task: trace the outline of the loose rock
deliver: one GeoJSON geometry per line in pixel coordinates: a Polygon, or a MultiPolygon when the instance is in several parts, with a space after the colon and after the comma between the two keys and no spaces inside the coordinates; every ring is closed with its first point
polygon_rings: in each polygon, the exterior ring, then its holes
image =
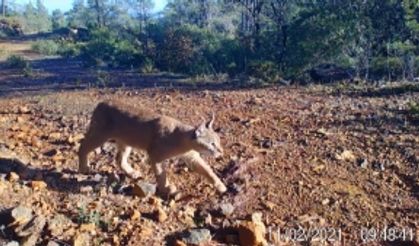
{"type": "Polygon", "coordinates": [[[31,188],[36,191],[44,189],[48,186],[47,185],[44,181],[31,181],[31,188]]]}
{"type": "Polygon", "coordinates": [[[19,242],[15,241],[10,241],[12,242],[7,242],[9,243],[2,245],[5,246],[19,246],[19,242]]]}
{"type": "Polygon", "coordinates": [[[56,237],[62,235],[64,231],[68,228],[72,226],[73,222],[63,214],[56,214],[53,218],[48,221],[48,227],[47,227],[52,236],[56,237]]]}
{"type": "Polygon", "coordinates": [[[234,207],[231,203],[224,203],[220,205],[220,209],[222,214],[226,216],[230,216],[234,211],[235,208],[234,207]]]}
{"type": "Polygon", "coordinates": [[[366,159],[359,159],[358,162],[360,167],[365,169],[368,168],[368,160],[366,159]]]}
{"type": "Polygon", "coordinates": [[[345,150],[340,154],[338,154],[336,155],[336,159],[346,161],[355,161],[356,159],[356,158],[352,151],[346,150],[345,150]]]}
{"type": "Polygon", "coordinates": [[[90,246],[91,244],[91,237],[86,233],[80,233],[82,234],[78,234],[74,237],[74,241],[73,245],[76,246],[90,246]]]}
{"type": "Polygon", "coordinates": [[[133,210],[130,217],[132,221],[133,220],[139,220],[137,219],[141,218],[141,213],[137,210],[133,210]]]}
{"type": "Polygon", "coordinates": [[[263,246],[267,245],[267,243],[265,237],[266,230],[265,226],[261,220],[262,215],[259,213],[255,213],[251,215],[253,216],[251,221],[244,221],[239,224],[237,228],[238,234],[239,232],[239,237],[240,245],[243,246],[263,246]]]}
{"type": "Polygon", "coordinates": [[[159,221],[161,223],[167,220],[168,217],[166,213],[163,209],[159,207],[155,213],[155,217],[157,221],[159,221]]]}
{"type": "Polygon", "coordinates": [[[209,230],[207,229],[191,229],[193,230],[189,230],[183,241],[187,243],[189,245],[199,245],[210,242],[211,240],[211,234],[209,230]]]}
{"type": "Polygon", "coordinates": [[[32,209],[22,206],[18,206],[11,211],[12,222],[12,226],[17,226],[28,223],[33,217],[32,210],[32,209]]]}
{"type": "Polygon", "coordinates": [[[133,187],[133,195],[138,196],[143,198],[146,197],[153,195],[156,193],[156,185],[151,184],[146,182],[140,181],[139,181],[135,183],[133,187]]]}
{"type": "Polygon", "coordinates": [[[7,180],[10,182],[17,182],[19,180],[19,176],[18,174],[14,172],[10,172],[7,176],[7,180]]]}
{"type": "Polygon", "coordinates": [[[59,243],[58,243],[54,241],[49,241],[47,245],[48,246],[60,246],[59,243]]]}
{"type": "Polygon", "coordinates": [[[22,225],[15,230],[16,234],[21,237],[24,237],[20,244],[23,246],[35,246],[46,223],[46,219],[43,217],[37,216],[27,224],[26,225],[22,225]]]}
{"type": "Polygon", "coordinates": [[[174,246],[186,246],[188,245],[183,242],[184,241],[178,240],[176,240],[173,245],[174,246]]]}

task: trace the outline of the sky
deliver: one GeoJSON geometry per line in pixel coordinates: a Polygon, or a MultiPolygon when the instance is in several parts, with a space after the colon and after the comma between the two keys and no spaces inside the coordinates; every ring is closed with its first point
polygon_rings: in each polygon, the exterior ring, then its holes
{"type": "MultiPolygon", "coordinates": [[[[50,12],[51,12],[56,9],[59,9],[65,12],[65,11],[70,10],[72,6],[73,0],[43,0],[44,5],[47,7],[50,12]]],[[[156,12],[162,10],[165,6],[167,2],[167,0],[154,0],[155,6],[154,12],[155,11],[156,12]]],[[[20,4],[26,4],[31,0],[15,0],[15,3],[20,4]]],[[[36,0],[32,0],[32,4],[36,2],[36,0]]]]}

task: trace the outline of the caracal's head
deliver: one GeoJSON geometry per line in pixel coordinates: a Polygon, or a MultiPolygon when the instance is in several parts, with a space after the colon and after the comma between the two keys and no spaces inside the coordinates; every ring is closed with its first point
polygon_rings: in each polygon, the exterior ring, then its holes
{"type": "Polygon", "coordinates": [[[193,137],[197,147],[197,151],[203,152],[207,152],[209,153],[216,158],[218,158],[222,156],[223,152],[220,141],[220,137],[218,135],[213,129],[213,124],[215,117],[213,113],[211,120],[207,122],[204,122],[197,127],[195,129],[193,137]]]}

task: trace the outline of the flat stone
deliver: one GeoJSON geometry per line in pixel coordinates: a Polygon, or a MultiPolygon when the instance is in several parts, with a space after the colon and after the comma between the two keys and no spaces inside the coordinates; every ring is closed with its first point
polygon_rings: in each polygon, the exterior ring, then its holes
{"type": "Polygon", "coordinates": [[[13,208],[11,212],[12,221],[13,225],[19,225],[28,223],[33,217],[32,212],[33,212],[32,209],[22,206],[18,206],[14,208],[13,208]]]}
{"type": "Polygon", "coordinates": [[[228,216],[229,216],[233,213],[235,208],[234,207],[231,203],[224,203],[220,205],[220,211],[223,215],[228,216]]]}
{"type": "Polygon", "coordinates": [[[19,246],[19,242],[15,241],[10,241],[12,242],[9,242],[3,245],[4,246],[19,246]]]}
{"type": "Polygon", "coordinates": [[[19,246],[19,243],[15,241],[10,241],[12,242],[9,242],[3,245],[4,246],[19,246]]]}
{"type": "Polygon", "coordinates": [[[185,242],[189,245],[199,245],[210,242],[211,240],[211,234],[209,230],[207,229],[192,229],[188,231],[186,237],[184,238],[184,242],[185,242]]]}
{"type": "Polygon", "coordinates": [[[19,228],[20,232],[17,232],[17,236],[24,237],[20,244],[23,246],[35,246],[46,223],[46,219],[43,217],[37,216],[26,225],[23,225],[25,226],[19,228]]]}
{"type": "Polygon", "coordinates": [[[148,197],[154,195],[156,192],[156,185],[152,184],[143,181],[139,181],[134,184],[132,192],[133,192],[133,195],[144,198],[144,197],[148,197]]]}
{"type": "Polygon", "coordinates": [[[47,245],[48,246],[60,246],[60,244],[54,241],[49,241],[47,245]]]}
{"type": "Polygon", "coordinates": [[[46,223],[48,223],[48,227],[47,227],[52,236],[57,237],[63,234],[66,229],[72,226],[73,223],[69,218],[62,214],[57,214],[46,223]]]}

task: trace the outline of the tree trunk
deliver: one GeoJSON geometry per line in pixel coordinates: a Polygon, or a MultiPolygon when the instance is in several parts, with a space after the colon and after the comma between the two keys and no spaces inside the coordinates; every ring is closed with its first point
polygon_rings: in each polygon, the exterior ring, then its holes
{"type": "Polygon", "coordinates": [[[2,0],[2,16],[5,17],[6,16],[6,12],[7,0],[2,0]]]}
{"type": "Polygon", "coordinates": [[[100,0],[95,0],[95,6],[97,14],[97,18],[98,26],[101,27],[103,26],[102,13],[101,7],[100,4],[100,0]]]}

